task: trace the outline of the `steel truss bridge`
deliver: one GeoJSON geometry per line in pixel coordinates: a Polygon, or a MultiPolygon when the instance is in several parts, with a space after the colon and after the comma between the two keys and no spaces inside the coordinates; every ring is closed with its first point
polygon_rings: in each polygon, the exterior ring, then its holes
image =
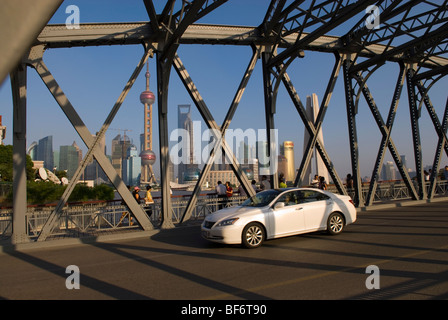
{"type": "MultiPolygon", "coordinates": [[[[123,182],[98,146],[148,58],[153,58],[157,66],[157,93],[162,196],[160,204],[161,228],[174,228],[169,184],[168,123],[168,91],[172,69],[179,76],[207,126],[223,134],[230,124],[256,64],[260,60],[263,76],[264,108],[267,132],[275,128],[276,100],[280,86],[285,88],[311,138],[306,147],[294,184],[301,185],[315,147],[323,160],[335,185],[336,192],[347,194],[345,187],[317,133],[321,128],[338,78],[342,78],[346,101],[345,112],[347,116],[351,164],[354,181],[354,199],[357,206],[368,206],[373,203],[385,154],[388,149],[398,169],[411,199],[418,200],[430,199],[434,196],[437,184],[437,174],[443,152],[448,155],[447,129],[448,121],[448,100],[443,114],[437,114],[430,98],[430,88],[448,73],[447,39],[448,31],[447,0],[427,1],[374,0],[358,1],[302,1],[272,0],[266,8],[264,19],[257,26],[240,26],[200,24],[201,18],[226,5],[227,0],[167,0],[161,12],[156,12],[155,0],[142,0],[148,16],[148,22],[124,23],[100,23],[82,24],[80,29],[69,29],[64,25],[47,25],[48,21],[61,4],[61,0],[31,1],[27,7],[16,1],[4,1],[0,22],[3,42],[9,44],[3,51],[4,57],[0,66],[0,79],[10,74],[13,97],[14,153],[13,242],[17,243],[29,241],[26,224],[26,181],[25,168],[26,146],[26,103],[27,69],[32,68],[40,77],[85,144],[88,150],[68,187],[57,205],[46,220],[36,240],[44,241],[52,232],[68,198],[90,159],[94,157],[112,182],[130,211],[145,231],[155,228],[143,210],[134,200],[123,182]],[[132,45],[143,45],[143,55],[96,137],[92,135],[46,65],[43,56],[46,49],[95,46],[132,45]],[[177,52],[179,47],[187,44],[250,46],[253,52],[223,123],[219,125],[191,79],[177,52]],[[334,66],[329,77],[316,121],[310,120],[288,73],[288,68],[295,60],[305,58],[307,50],[323,52],[334,58],[334,66]],[[380,132],[381,140],[367,193],[363,191],[360,174],[357,127],[358,104],[360,99],[365,99],[380,132]],[[407,91],[417,179],[413,182],[400,157],[391,135],[398,104],[403,89],[407,91]],[[399,66],[388,115],[382,115],[369,88],[369,78],[384,64],[399,66]],[[419,121],[424,108],[428,112],[438,139],[429,186],[425,184],[423,169],[419,121]]],[[[197,204],[199,192],[215,158],[214,149],[202,171],[198,182],[182,213],[181,222],[189,220],[197,204]]],[[[231,161],[231,167],[248,194],[253,194],[250,184],[224,137],[215,143],[231,161]]],[[[277,173],[270,178],[278,186],[277,173]]]]}

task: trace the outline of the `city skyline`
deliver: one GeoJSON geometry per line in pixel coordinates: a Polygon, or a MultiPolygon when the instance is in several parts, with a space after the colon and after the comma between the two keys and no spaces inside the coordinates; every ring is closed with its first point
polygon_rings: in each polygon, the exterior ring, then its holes
{"type": "MultiPolygon", "coordinates": [[[[98,131],[111,108],[142,55],[142,46],[113,46],[60,49],[50,49],[45,52],[44,60],[60,85],[92,133],[98,131]]],[[[221,125],[252,53],[248,47],[185,45],[179,47],[178,54],[218,124],[221,125]]],[[[27,112],[28,117],[27,146],[46,136],[52,135],[55,148],[75,141],[85,153],[87,149],[34,71],[28,67],[27,112]]],[[[350,153],[348,139],[345,98],[342,79],[338,79],[323,124],[325,136],[325,147],[340,177],[344,178],[351,170],[350,153]]],[[[334,58],[325,53],[306,52],[305,58],[296,60],[287,71],[303,103],[307,96],[315,93],[321,98],[324,94],[329,76],[334,64],[334,58]]],[[[72,1],[80,10],[80,22],[131,21],[147,21],[147,14],[142,2],[123,3],[118,1],[72,1]]],[[[229,128],[245,130],[249,128],[256,130],[265,128],[261,62],[258,63],[229,128]]],[[[359,102],[357,118],[361,175],[370,177],[381,140],[381,134],[363,98],[359,102]]],[[[277,99],[277,111],[275,115],[275,126],[279,131],[279,141],[294,141],[296,168],[302,157],[304,127],[285,90],[281,86],[277,99]]],[[[262,21],[269,0],[256,0],[238,4],[231,2],[225,4],[198,23],[208,22],[256,26],[262,21]]],[[[145,73],[141,72],[110,128],[119,128],[133,130],[128,133],[134,144],[138,143],[140,134],[143,130],[142,105],[139,99],[145,80],[145,73]]],[[[386,118],[397,76],[397,65],[386,63],[373,74],[368,83],[383,118],[386,118]]],[[[408,167],[414,169],[412,138],[410,129],[407,91],[403,90],[393,130],[391,135],[400,154],[408,155],[408,167]]],[[[177,127],[176,109],[179,104],[192,104],[192,118],[202,122],[200,115],[178,77],[172,70],[169,100],[169,133],[177,127]]],[[[427,112],[423,107],[420,120],[423,162],[426,166],[432,164],[438,138],[427,112]]],[[[12,102],[9,79],[5,79],[0,88],[0,113],[7,128],[4,144],[12,144],[12,102]]],[[[445,106],[447,81],[446,77],[431,88],[430,96],[438,115],[442,114],[445,106]]],[[[67,17],[65,10],[66,6],[62,5],[49,23],[64,24],[67,17]]],[[[153,122],[154,150],[159,159],[158,134],[158,117],[155,111],[153,122]]],[[[149,73],[153,75],[150,89],[156,93],[156,68],[154,59],[149,59],[149,73]]],[[[108,147],[116,132],[109,129],[105,135],[108,147]]],[[[440,167],[448,164],[447,156],[443,154],[440,167]]],[[[158,163],[153,167],[158,176],[160,169],[158,163]]],[[[385,162],[393,159],[387,150],[385,162]]]]}
{"type": "MultiPolygon", "coordinates": [[[[72,157],[73,155],[77,158],[78,164],[81,160],[83,155],[75,140],[71,145],[67,144],[56,147],[52,146],[52,136],[45,136],[38,141],[33,141],[27,149],[27,154],[29,154],[33,160],[37,160],[34,158],[43,158],[35,154],[39,142],[42,142],[45,150],[53,150],[53,162],[52,169],[44,165],[49,170],[67,170],[67,176],[70,180],[70,175],[67,168],[60,167],[57,165],[62,159],[62,149],[64,152],[73,153],[69,156],[65,155],[64,161],[69,164],[67,165],[73,173],[75,169],[72,159],[66,159],[66,157],[72,157]]],[[[139,154],[140,152],[135,144],[128,140],[127,147],[125,151],[120,148],[117,152],[121,153],[126,152],[122,166],[118,169],[125,183],[132,185],[137,184],[135,178],[140,175],[140,169],[133,177],[132,183],[129,182],[128,175],[131,175],[129,167],[132,166],[135,173],[136,168],[141,166],[141,162],[135,163],[135,160],[130,160],[129,157],[134,157],[140,159],[139,154]],[[128,174],[124,174],[125,170],[128,174]]],[[[402,178],[394,162],[390,159],[385,159],[379,181],[394,180],[401,180],[402,178]]],[[[245,162],[238,160],[244,169],[252,159],[259,160],[259,151],[262,156],[263,151],[257,150],[256,151],[248,152],[248,156],[252,154],[254,158],[248,157],[245,162]]],[[[400,155],[401,160],[410,174],[415,174],[415,170],[407,165],[406,155],[400,155]]],[[[278,156],[284,156],[284,143],[289,143],[292,141],[279,142],[278,156]]],[[[231,172],[229,166],[214,167],[213,171],[231,172]]],[[[98,169],[93,169],[88,166],[85,172],[91,172],[85,175],[93,176],[98,175],[98,172],[92,172],[98,169]]],[[[257,163],[257,167],[259,171],[255,178],[258,183],[264,173],[261,167],[259,168],[257,163]]],[[[363,182],[370,182],[370,175],[362,175],[363,182]]],[[[429,171],[433,166],[429,164],[424,164],[424,170],[429,171]]],[[[113,151],[109,154],[105,152],[113,165],[113,151]]],[[[121,134],[117,134],[113,140],[117,141],[123,138],[121,134]]],[[[102,172],[99,177],[107,183],[107,178],[102,172]]],[[[175,169],[174,174],[174,177],[170,180],[175,181],[179,178],[175,169]]],[[[103,142],[101,148],[106,151],[107,149],[107,144],[103,142]]],[[[205,163],[200,163],[197,166],[200,170],[205,163]]],[[[345,175],[339,177],[345,182],[346,177],[345,175]]],[[[238,157],[242,155],[237,151],[234,154],[238,157]]],[[[113,141],[110,141],[111,146],[110,150],[113,150],[113,141]]],[[[259,141],[262,145],[266,144],[266,141],[259,141]]],[[[241,146],[235,146],[236,150],[241,149],[241,146]]],[[[253,146],[253,150],[258,148],[261,146],[253,146]]],[[[250,150],[250,146],[244,144],[244,148],[247,146],[250,150]]],[[[40,151],[42,155],[46,151],[40,151]]],[[[311,170],[313,177],[315,173],[311,170]]],[[[95,160],[94,162],[95,166],[97,165],[95,160]]],[[[157,176],[155,177],[159,179],[161,177],[157,176]]],[[[295,171],[299,168],[296,166],[295,171]]],[[[287,181],[295,181],[293,179],[287,181]]],[[[280,175],[280,170],[278,172],[280,175]]]]}

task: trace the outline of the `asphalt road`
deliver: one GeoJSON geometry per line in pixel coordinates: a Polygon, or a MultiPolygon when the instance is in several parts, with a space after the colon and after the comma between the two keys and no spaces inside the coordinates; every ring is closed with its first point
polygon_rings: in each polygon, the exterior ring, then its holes
{"type": "Polygon", "coordinates": [[[223,300],[245,299],[254,300],[274,299],[283,300],[323,300],[344,299],[348,300],[431,299],[448,299],[448,202],[435,202],[429,204],[359,213],[357,223],[346,227],[343,233],[337,236],[330,236],[325,233],[316,233],[268,241],[260,248],[252,250],[209,243],[201,238],[198,225],[162,231],[150,237],[45,249],[37,249],[0,254],[0,299],[37,299],[88,300],[92,299],[223,300]],[[79,289],[67,289],[66,280],[74,275],[65,269],[73,264],[79,268],[79,289]],[[375,272],[366,272],[367,266],[375,266],[375,272]],[[368,289],[369,284],[380,287],[368,289]]]}

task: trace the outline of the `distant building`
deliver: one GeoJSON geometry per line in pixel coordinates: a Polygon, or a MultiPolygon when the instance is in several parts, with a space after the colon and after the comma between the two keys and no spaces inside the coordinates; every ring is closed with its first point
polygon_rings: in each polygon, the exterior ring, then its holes
{"type": "Polygon", "coordinates": [[[125,184],[132,186],[136,186],[140,185],[141,169],[141,159],[138,153],[137,148],[132,144],[127,151],[127,156],[122,162],[122,178],[125,184]]]}
{"type": "MultiPolygon", "coordinates": [[[[91,180],[95,181],[95,184],[99,184],[106,183],[110,180],[109,179],[95,158],[93,158],[91,163],[89,163],[84,171],[84,179],[87,180],[91,180]]],[[[102,138],[99,142],[99,144],[98,149],[102,151],[105,155],[106,153],[106,145],[105,138],[104,134],[102,138]]],[[[94,138],[96,138],[96,135],[93,135],[94,138]]]]}
{"type": "Polygon", "coordinates": [[[29,146],[27,150],[27,154],[29,155],[32,160],[36,160],[37,162],[37,152],[38,144],[35,140],[34,142],[32,142],[30,146],[29,146]]]}
{"type": "MultiPolygon", "coordinates": [[[[286,169],[284,169],[284,174],[286,181],[294,181],[296,177],[295,163],[294,154],[294,143],[291,141],[284,141],[280,148],[280,154],[285,157],[286,161],[286,169]]],[[[279,169],[278,171],[280,175],[280,167],[279,169]]],[[[279,165],[280,166],[280,162],[279,165]]]]}
{"type": "Polygon", "coordinates": [[[382,175],[382,180],[388,181],[391,180],[396,180],[396,172],[394,164],[395,163],[391,161],[387,161],[383,166],[382,172],[381,177],[382,175]]]}
{"type": "Polygon", "coordinates": [[[52,172],[54,168],[53,147],[53,138],[52,136],[48,136],[39,140],[37,147],[36,160],[44,161],[44,167],[52,172]]]}
{"type": "Polygon", "coordinates": [[[77,145],[75,141],[72,144],[72,145],[76,150],[78,158],[78,163],[82,163],[81,162],[83,158],[82,153],[82,149],[77,145]]]}
{"type": "Polygon", "coordinates": [[[70,180],[73,176],[77,169],[79,165],[79,159],[78,150],[72,145],[68,145],[64,146],[60,146],[59,157],[59,163],[57,167],[57,170],[66,170],[67,172],[67,178],[70,180]]]}
{"type": "MultiPolygon", "coordinates": [[[[238,179],[234,173],[233,170],[211,170],[208,175],[206,180],[208,183],[209,187],[213,188],[217,186],[218,181],[220,181],[224,184],[229,181],[231,185],[237,186],[241,185],[238,179]]],[[[242,170],[246,176],[246,178],[250,181],[254,179],[253,170],[248,167],[242,167],[242,170]]]]}
{"type": "Polygon", "coordinates": [[[194,158],[194,141],[193,122],[191,118],[191,105],[178,105],[178,129],[186,130],[189,138],[188,141],[184,140],[180,135],[178,141],[182,149],[182,154],[178,156],[182,159],[178,165],[178,182],[182,184],[187,182],[191,183],[192,172],[195,172],[199,169],[194,158]]]}
{"type": "Polygon", "coordinates": [[[131,145],[131,143],[129,137],[127,136],[122,137],[120,133],[113,139],[112,140],[112,164],[114,168],[120,177],[122,177],[122,173],[123,169],[122,167],[123,163],[123,159],[125,159],[126,158],[127,150],[131,145]]]}
{"type": "MultiPolygon", "coordinates": [[[[312,158],[307,168],[305,168],[306,172],[304,179],[303,184],[309,184],[316,173],[319,177],[324,177],[325,181],[329,184],[329,175],[328,170],[325,165],[320,155],[314,147],[312,158]]],[[[315,123],[316,120],[319,113],[319,106],[318,99],[317,95],[313,93],[312,96],[307,96],[306,112],[309,120],[315,123]]],[[[304,138],[304,152],[311,138],[307,129],[305,127],[304,138]]],[[[318,138],[321,142],[323,147],[324,142],[322,129],[320,129],[318,133],[318,138]]]]}

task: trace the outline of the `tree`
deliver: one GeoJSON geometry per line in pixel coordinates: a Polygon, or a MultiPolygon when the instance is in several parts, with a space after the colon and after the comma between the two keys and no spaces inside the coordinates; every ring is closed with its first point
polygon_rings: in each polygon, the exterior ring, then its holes
{"type": "MultiPolygon", "coordinates": [[[[0,178],[2,181],[6,181],[13,182],[13,145],[0,145],[0,178]]],[[[33,163],[29,155],[26,155],[26,170],[27,180],[33,180],[35,173],[33,167],[33,163]]]]}

